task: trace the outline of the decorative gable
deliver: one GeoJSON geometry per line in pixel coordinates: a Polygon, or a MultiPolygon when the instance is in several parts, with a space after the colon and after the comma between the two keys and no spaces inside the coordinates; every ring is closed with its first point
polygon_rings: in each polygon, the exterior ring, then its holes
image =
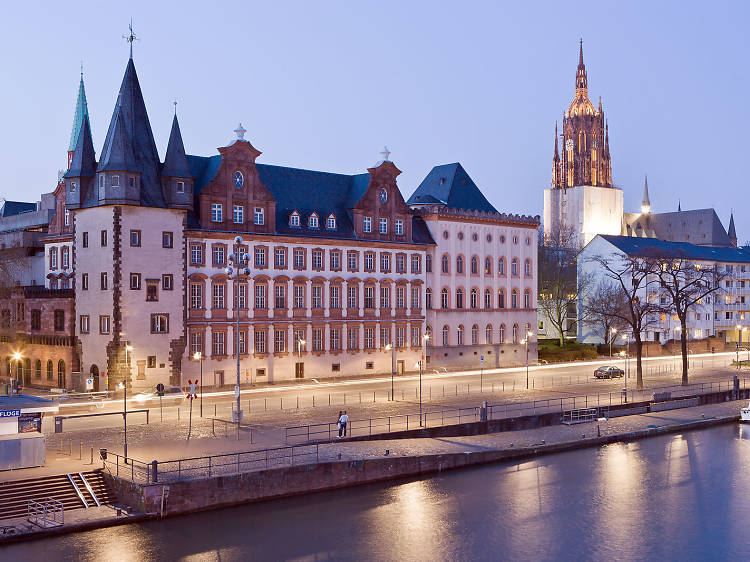
{"type": "Polygon", "coordinates": [[[397,185],[396,179],[401,172],[392,162],[386,160],[375,167],[368,169],[369,176],[369,183],[364,193],[353,207],[354,225],[355,231],[358,237],[364,239],[412,242],[411,222],[412,212],[406,204],[397,185]],[[367,217],[371,226],[370,232],[363,226],[367,217]]]}

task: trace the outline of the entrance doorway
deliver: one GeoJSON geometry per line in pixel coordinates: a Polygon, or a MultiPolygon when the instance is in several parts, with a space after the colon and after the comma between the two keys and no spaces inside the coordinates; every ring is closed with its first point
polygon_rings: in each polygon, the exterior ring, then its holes
{"type": "Polygon", "coordinates": [[[295,378],[304,378],[304,362],[298,362],[296,363],[295,364],[295,378]]]}
{"type": "Polygon", "coordinates": [[[216,370],[218,371],[214,371],[214,386],[218,388],[223,387],[224,385],[224,371],[222,370],[216,370]]]}
{"type": "Polygon", "coordinates": [[[100,382],[99,369],[95,364],[90,367],[90,378],[93,378],[93,390],[96,392],[100,391],[100,382]]]}
{"type": "Polygon", "coordinates": [[[400,374],[404,374],[405,368],[405,361],[403,360],[398,360],[397,363],[397,373],[400,374]]]}

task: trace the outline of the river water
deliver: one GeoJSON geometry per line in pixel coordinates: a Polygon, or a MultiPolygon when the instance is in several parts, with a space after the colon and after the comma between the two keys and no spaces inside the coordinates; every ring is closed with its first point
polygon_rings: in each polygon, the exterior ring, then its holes
{"type": "Polygon", "coordinates": [[[151,522],[68,535],[0,548],[0,560],[142,561],[147,560],[381,560],[386,561],[499,560],[750,560],[750,426],[728,426],[546,456],[519,463],[497,464],[445,473],[431,478],[339,490],[151,522]]]}

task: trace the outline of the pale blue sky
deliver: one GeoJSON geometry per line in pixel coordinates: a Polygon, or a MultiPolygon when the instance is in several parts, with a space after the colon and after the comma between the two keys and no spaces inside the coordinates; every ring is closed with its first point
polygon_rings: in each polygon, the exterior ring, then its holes
{"type": "Polygon", "coordinates": [[[678,197],[684,208],[715,206],[725,226],[733,207],[740,241],[750,239],[750,211],[746,211],[750,48],[747,31],[748,11],[744,3],[710,2],[359,2],[203,2],[193,2],[16,2],[5,8],[0,43],[3,179],[0,197],[31,200],[54,188],[57,170],[64,167],[81,59],[84,71],[95,149],[100,152],[127,59],[127,46],[122,37],[132,16],[137,36],[134,57],[160,154],[164,155],[175,97],[187,152],[209,156],[232,139],[237,122],[242,120],[249,140],[263,153],[259,162],[346,173],[360,173],[377,161],[385,143],[402,172],[399,185],[407,198],[433,165],[459,161],[500,211],[542,214],[542,190],[549,185],[555,123],[572,99],[579,37],[583,37],[590,96],[595,103],[600,94],[609,123],[614,181],[624,188],[626,210],[635,210],[640,203],[644,173],[648,172],[653,211],[676,210],[678,197]]]}

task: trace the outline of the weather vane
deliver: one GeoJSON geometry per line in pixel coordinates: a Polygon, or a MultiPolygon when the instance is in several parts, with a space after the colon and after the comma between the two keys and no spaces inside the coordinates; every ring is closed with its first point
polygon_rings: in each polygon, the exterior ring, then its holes
{"type": "Polygon", "coordinates": [[[130,58],[132,58],[133,52],[133,42],[138,39],[133,30],[133,23],[131,18],[129,26],[129,35],[123,35],[123,37],[130,45],[130,58]]]}

